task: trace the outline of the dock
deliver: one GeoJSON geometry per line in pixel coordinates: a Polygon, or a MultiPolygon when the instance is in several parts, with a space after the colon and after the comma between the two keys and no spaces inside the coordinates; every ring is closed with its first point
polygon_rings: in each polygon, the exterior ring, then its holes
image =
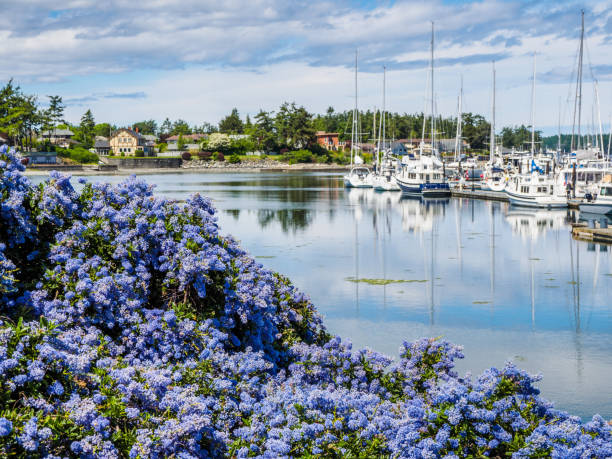
{"type": "Polygon", "coordinates": [[[510,202],[505,192],[486,191],[476,189],[472,191],[471,189],[467,188],[461,189],[463,190],[457,188],[451,191],[451,195],[454,197],[461,197],[475,199],[495,200],[497,201],[510,202]]]}
{"type": "Polygon", "coordinates": [[[572,236],[576,239],[591,242],[604,243],[608,244],[612,244],[612,228],[592,228],[588,227],[585,223],[576,223],[572,225],[572,236]]]}
{"type": "MultiPolygon", "coordinates": [[[[484,191],[479,189],[474,189],[473,191],[469,188],[460,189],[459,188],[451,190],[451,195],[454,197],[458,197],[474,199],[493,200],[504,202],[510,202],[505,192],[488,191],[484,191]]],[[[578,209],[581,201],[580,199],[570,198],[568,201],[568,207],[571,209],[578,209]]]]}

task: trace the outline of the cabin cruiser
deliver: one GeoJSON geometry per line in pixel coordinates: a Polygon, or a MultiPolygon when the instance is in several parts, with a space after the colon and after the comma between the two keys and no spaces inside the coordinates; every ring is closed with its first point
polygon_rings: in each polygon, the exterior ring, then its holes
{"type": "Polygon", "coordinates": [[[401,169],[395,176],[396,181],[404,194],[416,195],[426,197],[447,197],[451,194],[449,185],[445,177],[445,173],[443,164],[439,159],[434,156],[422,155],[416,159],[402,158],[402,165],[401,169]]]}
{"type": "Polygon", "coordinates": [[[567,197],[561,193],[556,184],[555,180],[534,170],[530,174],[524,175],[517,175],[508,181],[505,190],[511,204],[519,206],[542,208],[564,208],[568,206],[567,197]]]}
{"type": "Polygon", "coordinates": [[[560,189],[565,190],[571,185],[572,192],[572,196],[580,199],[584,198],[587,193],[592,191],[592,187],[602,181],[604,177],[612,172],[612,165],[609,161],[596,160],[578,163],[568,164],[563,168],[557,178],[557,183],[560,189]]]}
{"type": "Polygon", "coordinates": [[[592,194],[588,192],[586,193],[584,201],[580,203],[579,207],[580,211],[593,214],[612,215],[612,183],[603,181],[598,185],[597,192],[592,194]]]}

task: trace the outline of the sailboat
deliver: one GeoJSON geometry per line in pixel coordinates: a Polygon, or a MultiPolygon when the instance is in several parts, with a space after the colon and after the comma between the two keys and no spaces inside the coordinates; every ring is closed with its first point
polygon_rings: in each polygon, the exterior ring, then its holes
{"type": "Polygon", "coordinates": [[[507,180],[503,165],[503,161],[495,142],[495,86],[496,81],[495,64],[493,61],[493,85],[492,108],[491,134],[489,161],[483,173],[483,178],[481,182],[481,190],[488,191],[503,192],[506,186],[507,180]]]}
{"type": "Polygon", "coordinates": [[[376,173],[371,175],[371,183],[376,191],[400,191],[400,188],[396,182],[394,175],[395,173],[397,160],[392,156],[390,151],[386,146],[385,136],[386,130],[386,68],[383,68],[383,102],[381,116],[380,120],[381,126],[379,130],[378,144],[376,153],[377,155],[377,163],[376,173]]]}
{"type": "Polygon", "coordinates": [[[536,56],[534,52],[533,78],[532,83],[531,146],[531,161],[530,172],[526,174],[514,176],[508,183],[505,190],[511,204],[519,206],[545,208],[551,209],[567,207],[567,198],[560,191],[558,185],[555,180],[544,174],[542,169],[535,163],[535,93],[536,71],[536,56]]]}
{"type": "MultiPolygon", "coordinates": [[[[401,169],[395,176],[396,181],[404,194],[415,195],[426,197],[447,197],[451,194],[449,185],[446,179],[444,171],[444,165],[437,155],[435,147],[435,125],[434,72],[434,24],[432,21],[431,50],[431,64],[430,68],[431,82],[431,155],[425,155],[423,151],[424,143],[424,124],[423,127],[423,135],[418,158],[412,159],[407,156],[403,157],[401,163],[401,169]]],[[[425,123],[425,115],[422,123],[425,123]]]]}
{"type": "Polygon", "coordinates": [[[351,137],[351,169],[349,173],[343,177],[345,187],[352,188],[373,188],[369,176],[371,171],[366,167],[361,165],[363,164],[363,160],[357,153],[356,143],[359,141],[358,106],[358,90],[357,81],[358,69],[357,65],[358,59],[358,54],[356,50],[355,57],[355,104],[353,112],[353,117],[351,137]]]}

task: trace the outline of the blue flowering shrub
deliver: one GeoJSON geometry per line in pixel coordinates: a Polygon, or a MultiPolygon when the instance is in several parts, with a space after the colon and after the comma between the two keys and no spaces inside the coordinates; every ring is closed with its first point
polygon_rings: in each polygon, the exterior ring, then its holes
{"type": "Polygon", "coordinates": [[[588,423],[555,409],[539,397],[535,378],[509,364],[502,369],[491,368],[475,380],[454,373],[454,360],[463,357],[460,347],[432,338],[403,344],[398,361],[369,350],[354,351],[349,343],[328,335],[310,301],[285,278],[262,267],[230,237],[221,236],[210,201],[196,194],[183,204],[153,196],[152,187],[133,177],[116,186],[85,184],[81,192],[75,192],[68,177],[53,172],[45,183],[34,187],[24,175],[18,155],[0,148],[0,457],[166,458],[249,457],[403,457],[407,458],[512,457],[612,457],[611,425],[597,415],[588,423]]]}

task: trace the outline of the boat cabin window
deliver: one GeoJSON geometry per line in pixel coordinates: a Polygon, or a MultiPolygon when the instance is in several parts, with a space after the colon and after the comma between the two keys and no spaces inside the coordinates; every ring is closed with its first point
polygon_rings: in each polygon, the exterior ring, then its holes
{"type": "Polygon", "coordinates": [[[612,196],[612,187],[602,187],[600,192],[600,196],[612,196]]]}
{"type": "Polygon", "coordinates": [[[521,192],[524,193],[529,193],[529,186],[521,186],[521,192]]]}

